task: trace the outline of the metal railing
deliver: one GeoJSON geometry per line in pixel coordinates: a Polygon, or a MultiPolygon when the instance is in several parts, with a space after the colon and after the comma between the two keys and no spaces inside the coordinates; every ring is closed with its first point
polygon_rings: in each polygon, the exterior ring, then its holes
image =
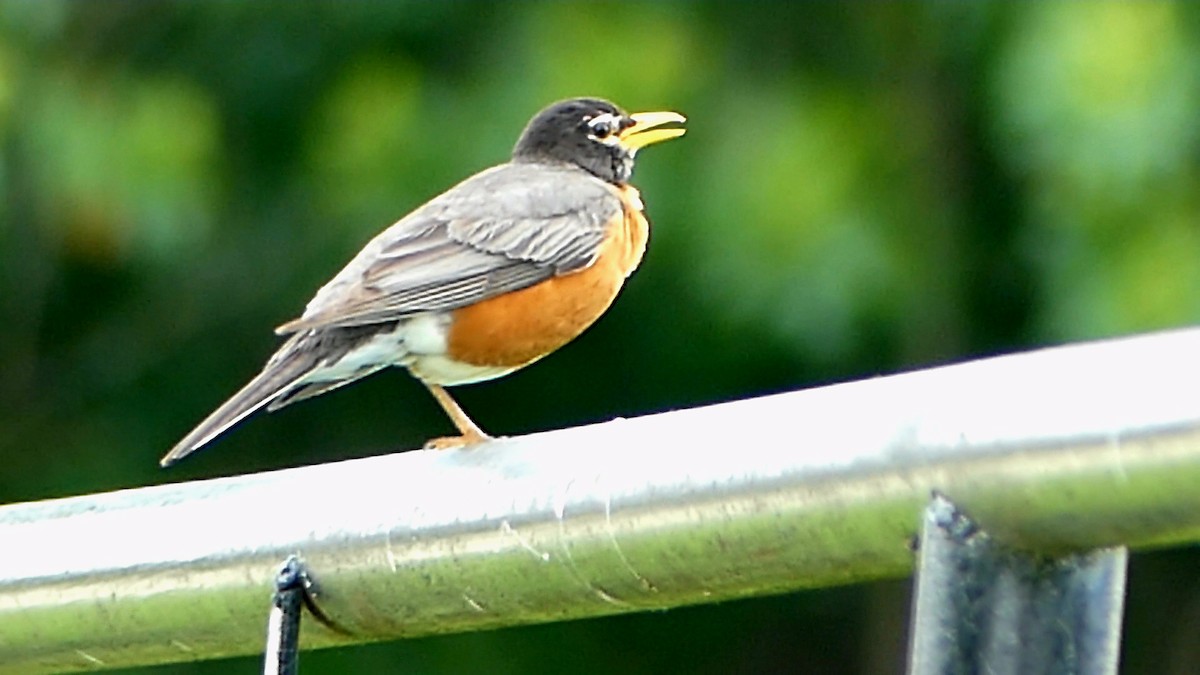
{"type": "Polygon", "coordinates": [[[327,621],[306,623],[302,645],[320,647],[663,608],[908,574],[913,568],[913,543],[932,492],[944,493],[1006,547],[1056,554],[1122,544],[1141,548],[1200,540],[1200,330],[1183,330],[994,358],[821,388],[522,437],[461,451],[419,451],[257,474],[0,507],[0,672],[72,671],[261,653],[275,575],[285,557],[299,555],[315,582],[316,602],[327,621]]]}

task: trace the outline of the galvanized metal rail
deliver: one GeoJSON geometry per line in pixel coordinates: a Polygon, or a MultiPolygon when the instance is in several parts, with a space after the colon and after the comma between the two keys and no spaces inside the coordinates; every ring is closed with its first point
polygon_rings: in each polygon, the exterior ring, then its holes
{"type": "Polygon", "coordinates": [[[944,493],[1006,547],[1057,554],[1114,545],[1159,546],[1200,540],[1200,330],[1185,330],[1013,355],[822,388],[523,437],[465,451],[419,451],[274,472],[0,507],[0,672],[70,671],[261,653],[267,612],[280,563],[294,553],[305,561],[325,623],[306,621],[302,645],[317,647],[577,618],[705,602],[908,574],[913,567],[911,544],[932,491],[944,493]]]}

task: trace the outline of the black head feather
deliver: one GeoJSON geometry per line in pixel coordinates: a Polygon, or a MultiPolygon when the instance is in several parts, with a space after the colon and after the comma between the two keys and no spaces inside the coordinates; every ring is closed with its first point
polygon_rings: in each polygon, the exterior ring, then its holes
{"type": "Polygon", "coordinates": [[[634,154],[618,143],[605,143],[597,136],[606,136],[605,131],[612,136],[635,123],[628,115],[613,103],[596,98],[576,98],[555,103],[536,114],[527,125],[517,142],[513,152],[513,161],[555,161],[577,165],[604,180],[618,184],[628,181],[633,170],[634,154]],[[595,120],[611,120],[613,124],[595,128],[595,120]]]}

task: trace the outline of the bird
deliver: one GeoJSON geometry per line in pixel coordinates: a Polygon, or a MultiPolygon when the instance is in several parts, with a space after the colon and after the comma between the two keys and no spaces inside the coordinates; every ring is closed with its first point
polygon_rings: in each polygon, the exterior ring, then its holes
{"type": "Polygon", "coordinates": [[[685,116],[670,111],[629,114],[605,99],[584,97],[555,102],[534,115],[519,136],[509,161],[476,173],[412,211],[369,241],[349,263],[316,293],[299,317],[276,328],[276,334],[287,337],[260,372],[177,443],[159,462],[165,467],[198,450],[263,406],[269,411],[325,393],[392,366],[403,367],[428,389],[460,434],[429,440],[427,448],[472,446],[491,439],[452,398],[445,388],[498,378],[537,361],[580,335],[607,310],[645,253],[650,229],[639,191],[629,183],[639,149],[684,135],[685,116]]]}

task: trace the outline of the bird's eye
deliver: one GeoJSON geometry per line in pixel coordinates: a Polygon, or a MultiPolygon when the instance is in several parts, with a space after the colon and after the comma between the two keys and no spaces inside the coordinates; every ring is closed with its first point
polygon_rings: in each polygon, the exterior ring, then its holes
{"type": "Polygon", "coordinates": [[[587,128],[587,132],[591,138],[607,145],[611,145],[617,141],[617,134],[621,129],[621,118],[610,113],[603,113],[587,120],[586,124],[587,128]]]}
{"type": "Polygon", "coordinates": [[[591,134],[599,139],[603,139],[609,136],[613,130],[610,121],[599,119],[592,122],[589,126],[591,134]]]}

